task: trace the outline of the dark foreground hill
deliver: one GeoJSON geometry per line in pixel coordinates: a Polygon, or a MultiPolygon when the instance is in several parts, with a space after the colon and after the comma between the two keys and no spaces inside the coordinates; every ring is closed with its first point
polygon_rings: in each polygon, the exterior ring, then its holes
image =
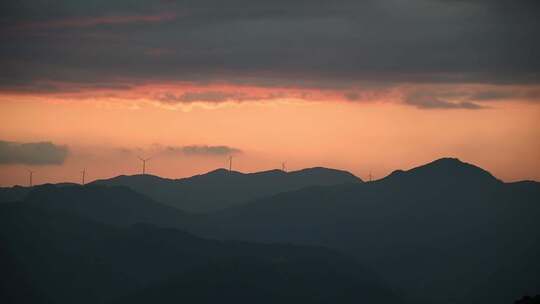
{"type": "Polygon", "coordinates": [[[218,301],[234,303],[328,303],[335,299],[342,303],[403,303],[392,291],[379,281],[375,275],[361,267],[352,259],[323,248],[286,245],[262,245],[238,242],[222,242],[203,239],[175,229],[165,229],[146,224],[137,224],[128,228],[109,226],[51,206],[51,202],[33,203],[20,202],[0,204],[0,265],[2,270],[0,276],[0,303],[10,303],[214,303],[218,301]]]}
{"type": "Polygon", "coordinates": [[[92,185],[126,186],[138,192],[146,195],[156,201],[190,212],[205,212],[222,209],[247,202],[247,201],[283,192],[301,189],[308,186],[325,185],[335,185],[345,183],[361,183],[360,179],[345,171],[323,168],[311,168],[298,171],[286,172],[279,170],[273,170],[247,174],[220,169],[204,174],[182,179],[167,179],[151,175],[120,176],[110,179],[94,181],[92,185]]]}
{"type": "Polygon", "coordinates": [[[219,238],[320,245],[338,249],[365,261],[395,287],[403,289],[416,298],[436,303],[509,303],[523,295],[540,292],[540,188],[540,184],[535,182],[503,183],[484,170],[456,159],[442,159],[408,171],[397,171],[382,180],[369,183],[307,188],[262,199],[212,214],[202,223],[191,228],[197,233],[219,238]]]}

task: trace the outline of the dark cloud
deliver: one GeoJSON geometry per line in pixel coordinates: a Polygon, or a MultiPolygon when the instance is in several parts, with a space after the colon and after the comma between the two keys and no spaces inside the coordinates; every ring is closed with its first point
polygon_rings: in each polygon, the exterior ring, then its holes
{"type": "Polygon", "coordinates": [[[165,93],[161,94],[156,98],[160,101],[167,103],[181,103],[204,102],[217,103],[229,101],[240,101],[246,99],[247,95],[243,93],[237,93],[214,91],[203,91],[201,92],[187,92],[177,95],[170,93],[165,93]]]}
{"type": "Polygon", "coordinates": [[[123,154],[130,154],[134,156],[146,157],[150,157],[152,158],[162,156],[219,156],[243,153],[241,149],[225,145],[197,145],[175,146],[168,146],[156,143],[148,147],[124,148],[117,148],[115,152],[123,154]]]}
{"type": "Polygon", "coordinates": [[[422,91],[419,91],[408,94],[404,99],[404,103],[415,106],[421,109],[461,109],[476,110],[481,109],[486,107],[467,100],[463,100],[462,95],[459,93],[439,92],[422,91]],[[451,101],[448,99],[457,98],[462,100],[451,101]]]}
{"type": "Polygon", "coordinates": [[[536,102],[540,101],[540,90],[536,89],[528,90],[504,89],[496,89],[492,90],[487,90],[474,93],[470,97],[471,100],[482,101],[493,101],[516,100],[524,100],[529,101],[536,102]]]}
{"type": "Polygon", "coordinates": [[[76,18],[70,18],[40,22],[23,22],[7,27],[6,30],[17,31],[26,31],[46,29],[82,27],[93,27],[103,25],[117,24],[134,23],[159,22],[171,20],[177,16],[173,13],[165,13],[157,15],[129,15],[107,16],[96,17],[76,18]]]}
{"type": "Polygon", "coordinates": [[[540,77],[540,17],[540,1],[466,0],[416,0],[404,1],[390,0],[344,1],[302,0],[223,0],[145,1],[20,0],[1,2],[0,10],[0,89],[27,88],[49,81],[82,83],[107,82],[112,85],[120,81],[158,81],[233,82],[272,86],[277,84],[286,86],[345,87],[362,82],[377,83],[473,83],[538,84],[540,77]]]}
{"type": "Polygon", "coordinates": [[[491,86],[491,88],[483,89],[474,89],[438,88],[419,88],[408,92],[402,99],[404,103],[424,109],[471,109],[475,110],[489,107],[489,103],[505,101],[513,101],[540,102],[540,90],[536,88],[507,86],[491,86]]]}
{"type": "Polygon", "coordinates": [[[475,110],[485,108],[485,107],[475,103],[469,102],[450,102],[438,99],[434,99],[428,100],[427,99],[417,103],[409,103],[415,105],[419,108],[424,109],[464,109],[475,110]]]}
{"type": "Polygon", "coordinates": [[[219,103],[231,101],[235,102],[252,101],[272,100],[273,99],[288,97],[295,97],[310,98],[305,92],[298,92],[286,94],[281,92],[268,93],[255,95],[242,92],[205,91],[195,91],[193,92],[189,91],[179,94],[175,94],[168,92],[157,94],[155,99],[161,102],[171,104],[201,102],[212,103],[219,103]]]}
{"type": "Polygon", "coordinates": [[[505,91],[501,92],[502,91],[480,91],[482,92],[478,92],[471,96],[472,99],[477,100],[483,101],[498,100],[506,99],[514,97],[516,94],[512,92],[505,91]]]}
{"type": "Polygon", "coordinates": [[[350,101],[356,101],[360,98],[360,94],[359,94],[355,92],[348,92],[344,94],[345,99],[349,100],[350,101]]]}
{"type": "Polygon", "coordinates": [[[0,164],[15,164],[38,165],[59,165],[64,162],[68,154],[68,147],[56,145],[50,142],[22,143],[4,141],[0,141],[0,164]]]}
{"type": "Polygon", "coordinates": [[[215,146],[201,145],[188,145],[190,146],[174,147],[167,147],[165,152],[174,153],[179,153],[190,156],[217,156],[234,154],[241,153],[241,150],[236,148],[231,147],[222,145],[215,146]]]}

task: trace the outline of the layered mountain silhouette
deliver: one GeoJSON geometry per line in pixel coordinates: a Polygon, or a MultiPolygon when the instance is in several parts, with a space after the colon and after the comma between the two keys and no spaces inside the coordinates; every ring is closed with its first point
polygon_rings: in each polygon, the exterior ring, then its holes
{"type": "MultiPolygon", "coordinates": [[[[385,303],[398,291],[401,296],[396,303],[407,297],[414,303],[511,303],[525,294],[540,294],[540,183],[530,181],[504,183],[485,170],[454,158],[444,158],[407,171],[398,170],[378,181],[363,183],[350,174],[326,169],[312,169],[290,173],[275,171],[247,174],[219,170],[184,180],[170,180],[148,175],[121,177],[85,186],[51,185],[22,189],[26,192],[19,203],[0,204],[2,220],[2,243],[9,241],[16,250],[3,254],[11,267],[7,273],[20,279],[21,285],[9,290],[21,290],[36,303],[66,303],[74,299],[47,284],[52,266],[43,270],[36,266],[42,258],[39,251],[50,252],[46,265],[60,263],[52,258],[58,254],[72,264],[61,267],[77,269],[76,263],[82,263],[82,277],[88,277],[88,269],[94,269],[107,278],[88,291],[92,303],[100,303],[103,292],[111,295],[106,301],[142,303],[161,295],[167,300],[206,303],[217,301],[218,297],[241,299],[237,301],[272,303],[292,302],[344,302],[357,296],[338,298],[338,294],[350,295],[349,291],[359,289],[367,303],[385,303]],[[198,248],[196,256],[207,254],[209,258],[197,263],[182,255],[191,247],[198,248]],[[156,192],[152,189],[169,189],[178,198],[167,202],[155,198],[170,192],[156,192]],[[117,268],[131,252],[138,252],[129,267],[117,268]],[[206,214],[191,214],[173,206],[199,205],[191,209],[206,214]],[[106,260],[107,268],[91,267],[95,257],[106,260]],[[303,252],[296,258],[286,258],[283,264],[275,262],[295,252],[303,252]],[[133,273],[127,270],[143,263],[145,271],[133,273]],[[314,262],[308,253],[328,255],[314,262]],[[180,267],[172,256],[192,266],[180,267]],[[33,256],[25,258],[18,250],[29,251],[33,256]],[[167,262],[175,266],[163,276],[167,262]],[[240,244],[248,248],[236,251],[230,248],[240,244]],[[43,271],[45,279],[37,279],[36,270],[43,271]],[[372,273],[358,266],[356,261],[372,269],[372,273]],[[351,276],[344,270],[350,267],[357,268],[351,276]],[[331,250],[336,250],[354,258],[343,257],[331,250]],[[239,286],[250,286],[244,294],[239,286]],[[334,264],[333,258],[347,263],[334,264]],[[122,277],[108,273],[112,269],[122,277]],[[278,245],[285,242],[299,246],[278,245]],[[253,282],[266,282],[253,287],[253,282]],[[194,234],[181,233],[178,228],[194,234]],[[255,245],[261,242],[275,245],[255,245]],[[64,223],[61,230],[56,223],[64,223]]],[[[83,292],[81,288],[70,291],[74,295],[83,292]]]]}
{"type": "Polygon", "coordinates": [[[221,169],[215,170],[208,173],[187,178],[179,179],[167,179],[151,175],[120,176],[110,179],[94,181],[91,185],[125,186],[148,196],[156,201],[187,211],[200,213],[222,209],[244,203],[250,200],[288,191],[297,190],[308,186],[327,185],[333,185],[345,183],[361,183],[360,179],[348,172],[332,169],[318,167],[298,171],[286,172],[279,170],[275,170],[252,173],[243,173],[221,169]]]}
{"type": "Polygon", "coordinates": [[[49,201],[41,204],[22,202],[0,204],[0,241],[2,245],[1,258],[0,302],[6,303],[214,303],[219,300],[236,303],[326,303],[331,299],[338,299],[340,303],[405,303],[370,271],[363,268],[355,260],[324,248],[287,245],[266,245],[237,242],[222,242],[203,239],[179,230],[161,228],[148,224],[135,224],[128,228],[122,228],[106,225],[70,212],[49,206],[49,201]]]}
{"type": "Polygon", "coordinates": [[[62,211],[81,216],[95,221],[114,226],[127,227],[137,223],[149,223],[167,227],[181,228],[196,218],[178,209],[156,202],[144,195],[122,186],[81,186],[77,185],[69,186],[44,185],[35,187],[26,197],[25,204],[38,207],[62,211]]]}
{"type": "Polygon", "coordinates": [[[407,171],[397,171],[377,182],[308,188],[261,199],[212,214],[191,230],[205,236],[226,239],[254,240],[268,242],[286,242],[328,246],[355,256],[372,267],[395,287],[401,288],[417,299],[433,303],[471,303],[471,299],[483,303],[510,303],[523,294],[540,291],[540,261],[533,256],[540,256],[540,184],[535,182],[503,183],[484,170],[456,159],[445,158],[407,171]]]}

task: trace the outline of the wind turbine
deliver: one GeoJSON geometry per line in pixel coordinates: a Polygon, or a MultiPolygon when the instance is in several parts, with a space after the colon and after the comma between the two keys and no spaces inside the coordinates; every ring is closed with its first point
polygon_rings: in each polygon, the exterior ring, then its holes
{"type": "Polygon", "coordinates": [[[86,170],[85,168],[81,171],[82,177],[82,183],[80,184],[85,185],[85,178],[86,170]]]}
{"type": "Polygon", "coordinates": [[[229,157],[229,171],[232,171],[232,159],[233,159],[232,155],[230,156],[229,157]]]}
{"type": "Polygon", "coordinates": [[[370,169],[369,176],[369,182],[372,182],[372,174],[370,169]]]}
{"type": "Polygon", "coordinates": [[[282,171],[287,172],[286,167],[286,162],[284,162],[286,161],[282,162],[282,171]]]}
{"type": "Polygon", "coordinates": [[[29,174],[29,187],[32,187],[33,185],[33,175],[34,171],[27,169],[29,174]]]}
{"type": "Polygon", "coordinates": [[[153,157],[151,157],[146,158],[138,157],[142,162],[142,174],[145,175],[146,173],[146,161],[150,160],[153,157]]]}

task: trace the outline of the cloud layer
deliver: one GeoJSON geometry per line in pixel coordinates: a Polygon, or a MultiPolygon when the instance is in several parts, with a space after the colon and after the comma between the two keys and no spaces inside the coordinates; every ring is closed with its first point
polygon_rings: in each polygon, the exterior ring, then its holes
{"type": "Polygon", "coordinates": [[[450,101],[446,98],[456,97],[454,94],[447,94],[434,92],[424,91],[414,92],[408,95],[404,98],[405,103],[415,106],[422,109],[470,109],[468,110],[482,109],[483,106],[473,102],[469,101],[450,101]]]}
{"type": "Polygon", "coordinates": [[[68,147],[56,145],[50,142],[20,143],[16,142],[0,141],[0,164],[14,164],[37,165],[58,165],[63,164],[68,154],[68,147]]]}
{"type": "Polygon", "coordinates": [[[215,146],[201,145],[188,145],[190,146],[174,147],[170,147],[172,146],[167,147],[165,151],[169,153],[180,153],[189,156],[221,156],[241,153],[241,150],[236,148],[231,147],[222,145],[215,146]]]}
{"type": "MultiPolygon", "coordinates": [[[[393,0],[343,1],[256,0],[118,1],[41,1],[22,0],[1,2],[0,7],[0,63],[3,68],[0,72],[0,90],[36,90],[48,83],[47,90],[62,90],[62,86],[50,85],[51,81],[58,83],[71,83],[122,85],[146,81],[191,81],[201,83],[220,81],[267,86],[345,87],[359,83],[474,83],[537,84],[540,80],[540,26],[539,21],[540,2],[535,0],[512,1],[496,0],[417,0],[403,1],[393,0]]],[[[189,96],[180,96],[181,101],[193,99],[189,96]]]]}

